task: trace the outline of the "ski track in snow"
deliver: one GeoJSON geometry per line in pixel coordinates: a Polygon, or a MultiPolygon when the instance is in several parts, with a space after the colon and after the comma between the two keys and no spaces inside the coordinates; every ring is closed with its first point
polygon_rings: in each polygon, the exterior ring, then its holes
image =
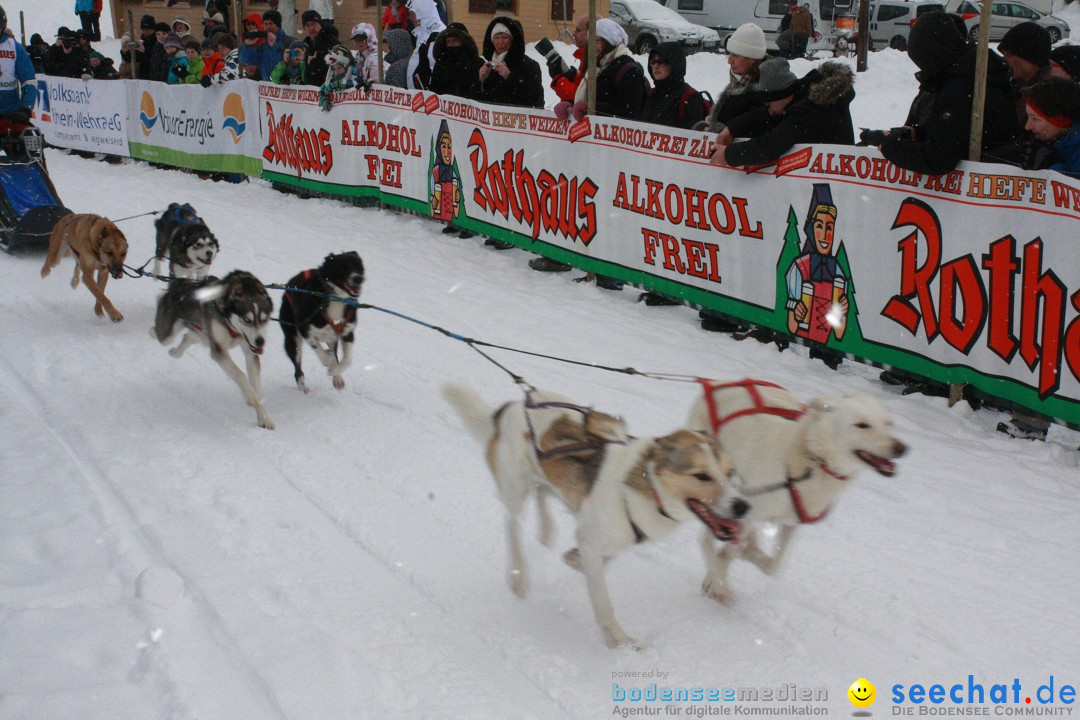
{"type": "MultiPolygon", "coordinates": [[[[309,350],[303,357],[311,394],[296,391],[277,328],[270,328],[262,384],[275,432],[260,430],[236,387],[198,345],[177,361],[147,335],[160,285],[147,278],[110,281],[107,292],[126,317],[119,326],[94,317],[90,293],[69,287],[70,259],[41,281],[39,256],[1,257],[0,411],[13,429],[0,437],[4,495],[35,498],[38,512],[1,501],[0,644],[13,650],[0,663],[0,717],[169,718],[594,718],[610,715],[612,672],[658,668],[670,673],[669,685],[826,687],[837,696],[860,675],[909,682],[976,676],[994,682],[1028,673],[1036,680],[1080,666],[1072,598],[1080,588],[1076,565],[1077,433],[1055,427],[1047,444],[1016,442],[991,432],[1001,413],[946,407],[942,398],[900,397],[876,382],[876,370],[848,362],[836,374],[792,351],[700,332],[688,308],[645,308],[632,289],[613,294],[526,268],[526,254],[447,237],[425,219],[276,194],[264,182],[224,186],[140,164],[110,166],[50,151],[50,167],[61,197],[75,211],[125,216],[191,201],[223,243],[214,274],[243,267],[267,282],[281,282],[335,250],[358,249],[369,272],[362,299],[471,337],[607,365],[720,377],[765,376],[802,396],[863,390],[883,400],[912,449],[895,480],[863,475],[821,527],[803,528],[788,564],[775,579],[742,564],[733,569],[736,603],[722,608],[697,592],[703,572],[694,527],[616,559],[607,574],[616,611],[627,630],[647,643],[642,653],[605,649],[580,577],[558,558],[573,542],[571,518],[561,511],[553,553],[535,543],[536,518],[524,516],[531,594],[520,602],[506,588],[502,510],[480,452],[437,393],[446,379],[467,380],[495,405],[521,395],[504,373],[461,342],[380,312],[361,313],[353,364],[339,393],[309,350]],[[47,630],[55,619],[66,629],[71,645],[47,630]],[[169,597],[172,575],[183,581],[178,596],[169,597]]],[[[623,376],[492,350],[492,356],[535,384],[626,416],[636,435],[666,433],[683,422],[694,387],[623,376]]],[[[152,219],[125,222],[132,266],[152,254],[152,219]]]]}

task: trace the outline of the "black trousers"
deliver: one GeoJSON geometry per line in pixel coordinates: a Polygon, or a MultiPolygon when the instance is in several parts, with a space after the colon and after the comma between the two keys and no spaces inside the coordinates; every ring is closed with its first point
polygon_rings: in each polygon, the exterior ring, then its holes
{"type": "Polygon", "coordinates": [[[83,30],[89,34],[91,42],[98,42],[101,40],[100,25],[100,14],[92,12],[78,12],[80,18],[83,30]]]}

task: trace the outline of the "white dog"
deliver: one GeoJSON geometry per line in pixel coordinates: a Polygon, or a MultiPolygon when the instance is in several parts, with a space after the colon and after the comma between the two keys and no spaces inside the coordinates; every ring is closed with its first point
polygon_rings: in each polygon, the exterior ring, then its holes
{"type": "Polygon", "coordinates": [[[742,482],[742,491],[753,507],[744,520],[755,525],[770,523],[779,526],[776,552],[770,556],[758,546],[755,532],[749,531],[745,544],[726,543],[717,551],[710,536],[702,539],[708,570],[703,586],[705,592],[719,601],[729,601],[728,567],[736,558],[743,557],[771,576],[777,572],[798,527],[821,520],[836,502],[837,497],[860,470],[869,467],[884,476],[892,476],[896,469],[893,459],[903,456],[908,447],[893,436],[893,423],[881,405],[870,396],[859,392],[838,398],[816,397],[805,408],[791,393],[773,384],[754,379],[724,384],[706,384],[705,396],[693,404],[687,427],[713,433],[730,457],[742,482]]]}
{"type": "Polygon", "coordinates": [[[513,592],[523,597],[527,583],[517,519],[532,488],[536,487],[541,523],[541,542],[548,545],[552,526],[545,502],[546,494],[556,493],[577,517],[577,548],[563,556],[567,563],[584,573],[595,616],[610,647],[636,643],[617,623],[604,577],[604,564],[636,543],[670,534],[682,521],[698,516],[722,539],[737,539],[741,524],[735,519],[745,513],[748,505],[733,490],[731,463],[709,434],[682,430],[660,438],[630,439],[620,419],[575,405],[563,396],[532,391],[524,402],[511,402],[495,410],[468,387],[448,383],[442,393],[481,445],[507,511],[510,563],[508,579],[513,592]],[[719,518],[709,507],[722,508],[719,518]]]}

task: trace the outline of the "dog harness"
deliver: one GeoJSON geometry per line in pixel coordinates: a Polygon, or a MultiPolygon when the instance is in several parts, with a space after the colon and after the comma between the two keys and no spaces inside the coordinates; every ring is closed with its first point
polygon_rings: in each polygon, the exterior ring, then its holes
{"type": "Polygon", "coordinates": [[[177,224],[189,226],[202,223],[202,219],[197,214],[193,207],[189,204],[182,204],[172,203],[162,215],[161,222],[167,224],[177,224]]]}
{"type": "MultiPolygon", "coordinates": [[[[305,325],[313,319],[316,314],[321,310],[326,324],[339,336],[343,335],[350,324],[355,323],[356,307],[350,304],[346,304],[341,322],[334,322],[330,317],[328,311],[329,303],[325,302],[302,322],[296,322],[295,325],[305,325]]],[[[313,279],[319,282],[322,287],[326,290],[326,283],[316,270],[309,269],[300,274],[300,282],[307,282],[313,279]]],[[[293,305],[293,294],[286,290],[283,297],[293,305]]]]}
{"type": "Polygon", "coordinates": [[[536,402],[533,396],[536,389],[528,389],[524,403],[526,423],[535,454],[540,461],[585,450],[599,449],[608,444],[625,444],[625,442],[612,440],[608,441],[597,439],[579,443],[574,443],[553,448],[545,451],[540,449],[538,441],[529,410],[550,409],[554,408],[570,410],[581,414],[583,418],[591,414],[592,409],[570,403],[553,401],[536,402]]]}
{"type": "MultiPolygon", "coordinates": [[[[787,390],[781,386],[770,382],[754,379],[747,379],[726,383],[716,383],[706,378],[697,378],[704,390],[712,435],[717,436],[721,427],[736,418],[759,414],[773,415],[789,420],[796,421],[806,413],[805,406],[798,409],[782,408],[767,405],[761,395],[759,388],[766,387],[787,390]],[[752,402],[751,406],[722,417],[717,409],[714,395],[714,391],[729,388],[744,388],[752,402]]],[[[808,513],[797,484],[810,479],[815,466],[836,479],[846,481],[848,477],[836,473],[823,462],[813,458],[814,466],[809,467],[803,475],[795,478],[789,477],[782,483],[745,493],[752,497],[784,489],[788,491],[796,514],[801,524],[813,524],[825,518],[831,508],[827,507],[820,513],[814,516],[808,513]]]]}

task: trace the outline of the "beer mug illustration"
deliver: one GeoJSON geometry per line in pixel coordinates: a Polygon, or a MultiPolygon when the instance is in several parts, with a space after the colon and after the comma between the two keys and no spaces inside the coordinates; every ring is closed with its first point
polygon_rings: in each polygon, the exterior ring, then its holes
{"type": "Polygon", "coordinates": [[[806,314],[798,326],[801,330],[808,330],[810,326],[811,311],[813,303],[814,285],[810,282],[804,282],[802,285],[802,290],[800,302],[806,310],[806,314]]]}
{"type": "Polygon", "coordinates": [[[832,296],[832,303],[834,306],[839,304],[841,297],[845,294],[846,288],[846,279],[841,276],[834,277],[832,296]]]}

